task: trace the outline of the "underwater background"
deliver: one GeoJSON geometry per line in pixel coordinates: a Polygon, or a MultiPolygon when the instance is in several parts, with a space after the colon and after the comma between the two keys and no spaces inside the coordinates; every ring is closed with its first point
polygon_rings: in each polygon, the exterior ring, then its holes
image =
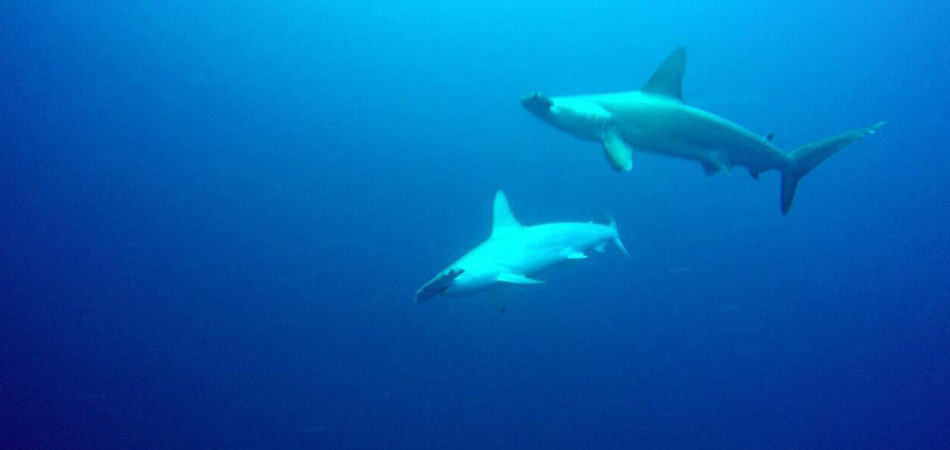
{"type": "Polygon", "coordinates": [[[695,449],[941,449],[950,447],[950,200],[949,181],[950,8],[938,1],[553,1],[172,1],[0,2],[0,449],[590,448],[695,449]],[[709,178],[695,162],[637,153],[631,173],[614,173],[598,145],[568,136],[533,118],[517,101],[528,92],[563,95],[638,89],[668,53],[680,45],[688,47],[685,101],[767,135],[783,150],[886,119],[887,127],[835,155],[802,181],[790,216],[779,212],[779,173],[767,172],[756,182],[741,168],[709,178]],[[616,219],[630,259],[613,250],[545,272],[547,284],[513,294],[507,313],[498,314],[479,297],[413,303],[413,293],[434,274],[489,235],[492,197],[499,188],[507,192],[516,217],[525,224],[616,219]]]}

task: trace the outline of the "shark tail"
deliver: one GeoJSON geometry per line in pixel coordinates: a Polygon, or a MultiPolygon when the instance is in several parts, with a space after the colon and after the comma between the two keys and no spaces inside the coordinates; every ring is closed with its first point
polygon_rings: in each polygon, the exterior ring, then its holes
{"type": "Polygon", "coordinates": [[[629,254],[619,237],[618,227],[614,218],[610,215],[607,226],[614,230],[614,237],[613,242],[624,255],[629,257],[629,254]]]}
{"type": "Polygon", "coordinates": [[[880,122],[872,126],[843,133],[833,137],[799,147],[788,154],[789,164],[782,172],[781,199],[781,208],[783,215],[787,215],[791,208],[799,181],[822,162],[846,146],[876,132],[886,122],[880,122]]]}

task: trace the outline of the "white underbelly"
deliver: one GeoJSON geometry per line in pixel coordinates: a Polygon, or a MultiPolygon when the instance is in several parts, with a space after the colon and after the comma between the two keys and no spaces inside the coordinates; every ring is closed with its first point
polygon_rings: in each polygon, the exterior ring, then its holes
{"type": "Polygon", "coordinates": [[[701,127],[694,129],[685,128],[681,129],[663,127],[651,130],[640,127],[627,127],[622,130],[623,137],[632,148],[646,152],[703,162],[718,161],[729,166],[743,166],[763,170],[782,167],[785,161],[782,154],[740,133],[733,133],[732,130],[701,127]]]}

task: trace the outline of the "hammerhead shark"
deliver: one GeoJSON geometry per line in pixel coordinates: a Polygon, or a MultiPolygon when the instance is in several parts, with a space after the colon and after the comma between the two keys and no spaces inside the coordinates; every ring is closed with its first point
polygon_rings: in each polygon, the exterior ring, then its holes
{"type": "MultiPolygon", "coordinates": [[[[588,250],[603,252],[607,243],[612,242],[623,254],[628,255],[619,238],[616,224],[612,219],[605,225],[592,223],[566,222],[551,223],[525,227],[516,220],[503,191],[498,191],[494,199],[492,233],[488,239],[447,267],[418,290],[415,296],[416,302],[423,302],[439,296],[455,297],[495,291],[508,286],[533,285],[544,283],[528,276],[566,260],[586,259],[588,250]]],[[[493,297],[493,306],[503,313],[506,306],[499,297],[493,297]]]]}
{"type": "Polygon", "coordinates": [[[792,205],[797,185],[802,178],[821,163],[844,147],[876,131],[884,122],[802,146],[788,153],[781,152],[772,142],[772,135],[762,136],[722,117],[686,104],[682,97],[682,84],[686,63],[686,50],[681,47],[672,52],[642,88],[637,91],[592,95],[548,97],[536,92],[521,99],[522,105],[537,117],[561,130],[585,140],[601,142],[611,166],[624,173],[632,168],[634,151],[641,151],[694,160],[701,164],[708,176],[738,166],[746,166],[753,178],[758,179],[760,173],[774,169],[782,172],[781,211],[787,215],[792,205]]]}

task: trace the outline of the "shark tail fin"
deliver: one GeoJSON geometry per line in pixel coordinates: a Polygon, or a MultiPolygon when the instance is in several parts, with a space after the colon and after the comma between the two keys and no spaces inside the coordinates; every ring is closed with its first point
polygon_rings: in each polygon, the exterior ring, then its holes
{"type": "Polygon", "coordinates": [[[611,216],[609,216],[607,226],[614,230],[614,237],[613,242],[624,255],[629,257],[629,254],[625,247],[620,239],[617,225],[615,219],[611,216]]]}
{"type": "Polygon", "coordinates": [[[800,147],[788,154],[789,164],[782,172],[781,199],[781,208],[783,215],[787,215],[791,208],[799,181],[822,162],[846,146],[876,132],[886,122],[880,122],[872,126],[843,133],[839,135],[800,147]]]}

